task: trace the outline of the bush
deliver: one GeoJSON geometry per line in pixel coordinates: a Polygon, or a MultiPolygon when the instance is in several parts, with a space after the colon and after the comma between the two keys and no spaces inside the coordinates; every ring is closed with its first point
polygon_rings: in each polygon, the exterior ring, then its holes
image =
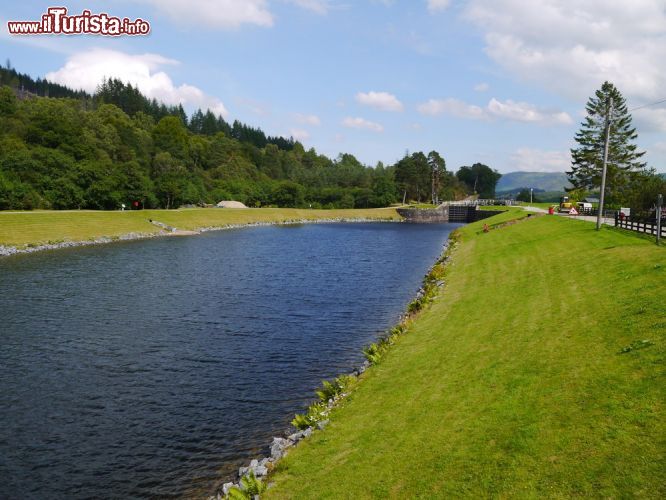
{"type": "Polygon", "coordinates": [[[328,407],[326,403],[322,401],[319,401],[309,406],[306,414],[296,414],[294,419],[292,420],[291,424],[298,429],[303,430],[313,426],[318,422],[324,419],[328,413],[328,407]]]}
{"type": "Polygon", "coordinates": [[[342,393],[350,386],[354,379],[354,377],[344,375],[337,378],[331,382],[327,381],[323,381],[322,389],[316,391],[316,393],[322,402],[326,402],[330,399],[334,398],[342,393]]]}
{"type": "Polygon", "coordinates": [[[229,491],[228,496],[230,499],[247,500],[251,500],[256,496],[265,492],[267,488],[265,483],[255,477],[254,473],[251,472],[242,478],[240,483],[240,487],[232,487],[229,491]]]}

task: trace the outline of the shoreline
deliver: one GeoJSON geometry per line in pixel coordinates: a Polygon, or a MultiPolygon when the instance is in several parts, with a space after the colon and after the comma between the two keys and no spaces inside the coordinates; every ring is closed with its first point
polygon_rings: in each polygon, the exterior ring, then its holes
{"type": "Polygon", "coordinates": [[[225,482],[224,477],[206,500],[222,500],[231,497],[233,489],[242,494],[248,493],[256,499],[272,485],[268,480],[282,458],[301,441],[310,438],[313,434],[326,428],[330,412],[340,406],[362,380],[362,375],[370,368],[380,362],[382,356],[391,348],[398,337],[409,334],[410,327],[428,304],[441,297],[446,285],[444,274],[451,261],[452,255],[460,242],[460,232],[456,229],[451,231],[435,260],[424,275],[420,287],[400,315],[398,321],[390,327],[373,342],[362,349],[365,359],[363,363],[348,373],[342,374],[329,381],[324,381],[323,390],[317,390],[313,396],[313,404],[307,409],[305,414],[296,414],[288,429],[280,436],[274,436],[270,444],[266,447],[269,451],[268,456],[261,456],[251,459],[248,465],[240,467],[234,481],[225,482]],[[300,417],[310,418],[309,425],[296,426],[300,417]],[[336,388],[333,393],[328,393],[332,387],[336,388]],[[316,411],[317,417],[311,416],[316,411]],[[322,392],[328,394],[324,398],[322,392]]]}
{"type": "Polygon", "coordinates": [[[196,230],[183,230],[176,228],[172,231],[163,230],[158,232],[150,233],[131,232],[117,236],[102,236],[87,240],[76,240],[37,244],[28,243],[22,247],[0,244],[0,258],[35,253],[44,251],[100,245],[121,242],[143,240],[163,237],[186,236],[194,236],[208,232],[255,227],[310,224],[353,223],[370,223],[374,222],[389,223],[401,223],[405,221],[388,218],[346,217],[338,218],[304,219],[290,219],[279,221],[262,221],[202,227],[196,230]]]}

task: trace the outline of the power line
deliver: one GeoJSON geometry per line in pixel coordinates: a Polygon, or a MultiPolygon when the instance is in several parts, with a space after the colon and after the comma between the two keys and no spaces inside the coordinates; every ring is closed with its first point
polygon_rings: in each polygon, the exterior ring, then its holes
{"type": "Polygon", "coordinates": [[[647,107],[652,106],[666,102],[666,98],[655,102],[639,106],[628,110],[628,112],[635,111],[635,110],[647,107]]]}

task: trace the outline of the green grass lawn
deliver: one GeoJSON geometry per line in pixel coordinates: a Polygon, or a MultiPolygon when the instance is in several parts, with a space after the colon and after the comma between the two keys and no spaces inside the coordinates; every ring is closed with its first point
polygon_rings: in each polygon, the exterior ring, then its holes
{"type": "Polygon", "coordinates": [[[309,220],[335,218],[359,218],[400,220],[399,214],[393,209],[316,210],[302,209],[205,209],[118,211],[45,211],[23,212],[0,212],[0,245],[18,246],[43,244],[48,242],[73,241],[83,241],[103,237],[115,237],[130,233],[157,233],[160,229],[150,223],[147,219],[153,219],[184,230],[194,230],[206,227],[216,227],[257,222],[276,222],[305,219],[309,220]]]}
{"type": "Polygon", "coordinates": [[[436,208],[437,205],[435,205],[431,203],[416,203],[408,205],[404,208],[409,208],[428,209],[432,209],[436,208]]]}
{"type": "Polygon", "coordinates": [[[536,202],[532,203],[526,202],[519,202],[520,207],[521,206],[529,206],[541,208],[547,210],[549,207],[554,205],[557,206],[559,205],[559,202],[536,202]]]}
{"type": "Polygon", "coordinates": [[[448,272],[446,289],[418,319],[379,364],[369,370],[348,399],[333,412],[328,427],[294,449],[279,464],[266,498],[490,498],[568,498],[573,497],[666,498],[664,392],[664,346],[666,330],[666,248],[610,227],[596,233],[593,225],[550,216],[535,217],[485,233],[481,232],[482,223],[513,218],[514,210],[465,227],[448,272]],[[639,348],[620,353],[631,344],[639,348]]]}

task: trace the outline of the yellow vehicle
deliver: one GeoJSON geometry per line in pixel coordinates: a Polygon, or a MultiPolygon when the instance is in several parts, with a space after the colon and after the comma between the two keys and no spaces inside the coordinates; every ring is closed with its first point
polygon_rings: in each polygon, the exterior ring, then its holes
{"type": "Polygon", "coordinates": [[[569,213],[570,211],[574,206],[574,204],[570,201],[568,196],[565,196],[561,197],[558,211],[561,213],[569,213]]]}

